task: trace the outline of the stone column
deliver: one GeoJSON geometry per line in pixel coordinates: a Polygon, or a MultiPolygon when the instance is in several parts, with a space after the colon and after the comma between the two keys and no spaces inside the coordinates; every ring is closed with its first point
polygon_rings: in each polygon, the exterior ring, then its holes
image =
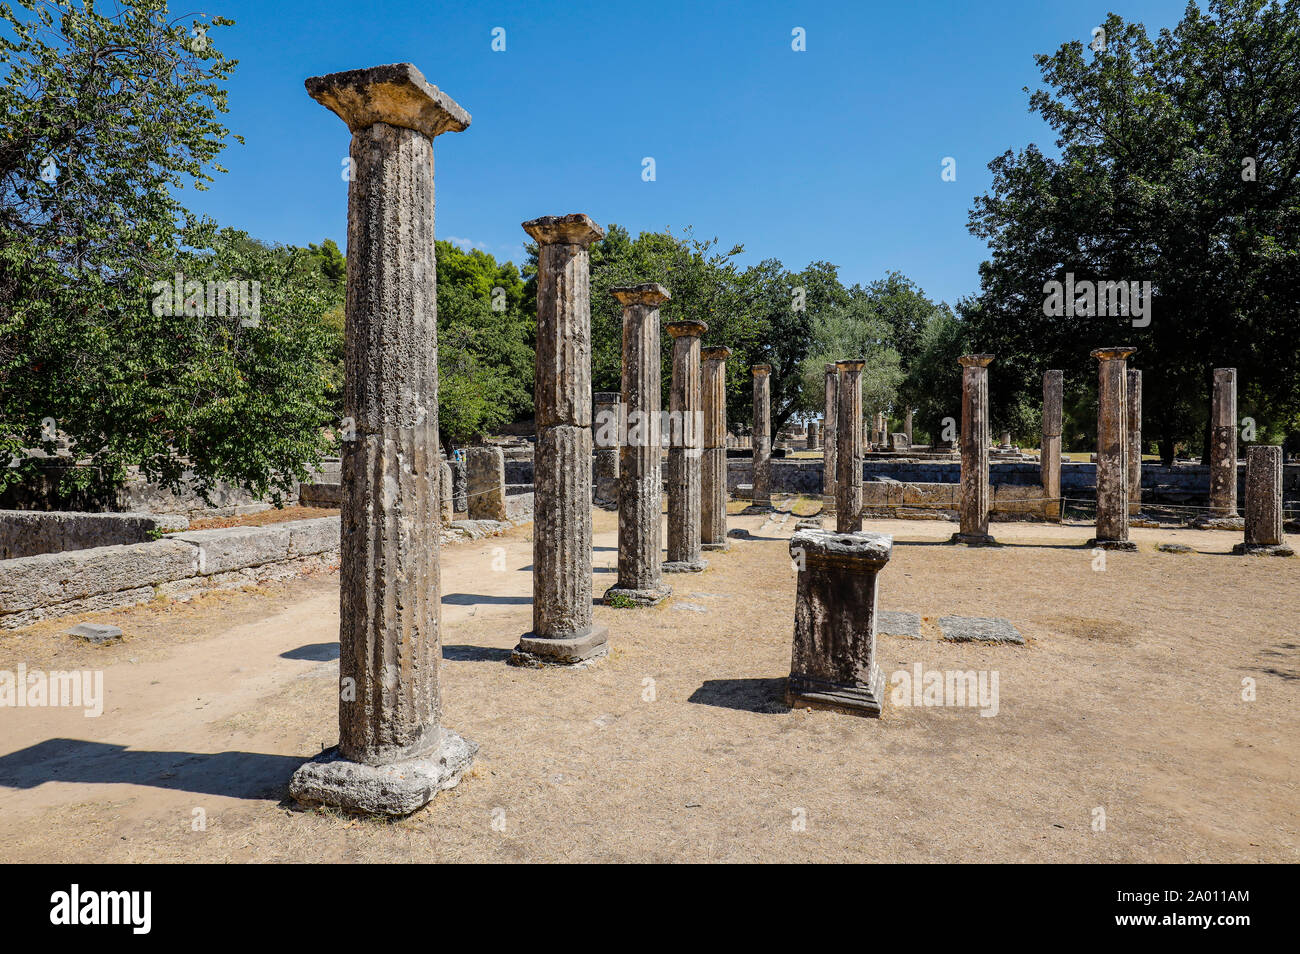
{"type": "Polygon", "coordinates": [[[753,471],[752,477],[753,495],[750,510],[769,510],[771,506],[770,486],[771,476],[770,393],[770,364],[761,364],[752,366],[753,382],[753,471]]]}
{"type": "Polygon", "coordinates": [[[701,338],[707,331],[706,323],[688,320],[668,323],[666,329],[672,338],[672,364],[670,394],[670,419],[672,423],[668,455],[668,506],[667,561],[662,564],[662,572],[701,572],[708,564],[701,556],[701,455],[703,451],[703,420],[701,372],[701,338]]]}
{"type": "Polygon", "coordinates": [[[616,510],[618,503],[618,489],[620,444],[625,425],[620,392],[599,392],[594,395],[595,413],[593,424],[593,441],[595,448],[595,486],[594,503],[605,510],[616,510]]]}
{"type": "Polygon", "coordinates": [[[670,298],[669,291],[659,284],[650,283],[610,289],[623,308],[622,373],[622,395],[627,417],[627,434],[620,451],[619,539],[618,580],[604,595],[604,602],[617,607],[654,605],[672,593],[670,587],[662,582],[660,544],[662,493],[661,450],[661,370],[659,305],[670,298]]]}
{"type": "Polygon", "coordinates": [[[1210,457],[1210,517],[1237,518],[1237,416],[1236,369],[1220,368],[1214,370],[1212,402],[1212,441],[1210,457]]]}
{"type": "Polygon", "coordinates": [[[534,458],[533,629],[522,636],[509,661],[517,665],[574,665],[608,652],[608,628],[592,621],[592,415],[589,256],[588,246],[605,234],[588,215],[547,216],[523,223],[524,230],[539,244],[535,376],[536,453],[534,458]]]}
{"type": "Polygon", "coordinates": [[[1129,540],[1128,501],[1129,476],[1127,458],[1129,452],[1126,360],[1136,349],[1129,347],[1095,349],[1091,354],[1099,360],[1099,403],[1097,436],[1096,495],[1096,536],[1088,545],[1098,548],[1120,550],[1137,550],[1136,544],[1129,540]]]}
{"type": "Polygon", "coordinates": [[[814,421],[809,421],[806,426],[806,434],[807,436],[805,449],[809,451],[819,449],[820,445],[819,438],[818,423],[814,421]]]}
{"type": "Polygon", "coordinates": [[[449,466],[451,467],[453,484],[452,493],[453,512],[468,513],[467,467],[465,460],[462,455],[462,459],[449,461],[449,466]]]}
{"type": "Polygon", "coordinates": [[[1282,480],[1283,470],[1282,447],[1274,445],[1254,445],[1247,448],[1246,455],[1244,542],[1233,547],[1233,554],[1268,554],[1280,556],[1293,556],[1295,551],[1286,543],[1283,528],[1283,503],[1282,480]]]}
{"type": "Polygon", "coordinates": [[[467,512],[469,519],[506,522],[504,458],[502,448],[494,446],[477,446],[466,449],[467,512]]]}
{"type": "Polygon", "coordinates": [[[960,529],[952,538],[952,542],[975,546],[995,545],[996,541],[988,533],[990,503],[989,461],[990,457],[990,427],[988,393],[988,367],[994,356],[986,354],[971,354],[958,358],[962,369],[962,414],[960,444],[961,458],[961,478],[959,507],[960,529]]]}
{"type": "Polygon", "coordinates": [[[904,417],[904,431],[906,442],[909,449],[913,446],[913,409],[910,407],[906,407],[904,417]]]}
{"type": "Polygon", "coordinates": [[[791,668],[785,701],[792,707],[809,707],[878,718],[884,703],[884,678],[875,656],[877,577],[892,555],[892,537],[874,533],[838,533],[814,529],[797,531],[790,539],[789,550],[799,570],[798,575],[791,668]]]}
{"type": "Polygon", "coordinates": [[[732,353],[730,348],[721,346],[704,348],[702,352],[702,401],[704,417],[704,443],[701,478],[701,545],[703,550],[726,551],[730,545],[727,536],[727,521],[726,388],[726,361],[732,353]]]}
{"type": "Polygon", "coordinates": [[[839,373],[838,393],[836,457],[837,466],[836,485],[836,526],[839,533],[859,532],[862,528],[863,492],[862,488],[863,448],[861,397],[861,375],[866,362],[860,358],[836,362],[839,373]]]}
{"type": "Polygon", "coordinates": [[[344,120],[352,133],[350,155],[356,170],[349,183],[343,413],[355,423],[355,439],[344,444],[342,463],[339,662],[340,678],[339,745],[296,770],[288,790],[297,801],[375,814],[404,815],[421,808],[439,791],[456,785],[472,761],[477,745],[440,726],[439,461],[433,137],[468,127],[471,117],[408,63],[313,77],[305,82],[309,94],[344,120]]]}
{"type": "Polygon", "coordinates": [[[452,470],[450,464],[445,461],[440,464],[440,481],[439,485],[440,497],[440,517],[442,526],[448,526],[454,520],[453,501],[453,485],[452,470]]]}
{"type": "Polygon", "coordinates": [[[1127,433],[1128,439],[1127,462],[1129,505],[1129,514],[1137,514],[1141,512],[1142,448],[1142,375],[1141,370],[1129,369],[1127,373],[1127,433]]]}
{"type": "Polygon", "coordinates": [[[824,368],[825,372],[825,399],[823,433],[823,511],[828,513],[833,512],[836,504],[836,487],[838,432],[839,373],[835,364],[826,364],[824,368]]]}
{"type": "Polygon", "coordinates": [[[1049,370],[1043,374],[1042,437],[1040,455],[1040,472],[1045,502],[1045,512],[1049,519],[1060,522],[1062,512],[1061,489],[1061,471],[1063,416],[1063,372],[1059,370],[1049,370]]]}

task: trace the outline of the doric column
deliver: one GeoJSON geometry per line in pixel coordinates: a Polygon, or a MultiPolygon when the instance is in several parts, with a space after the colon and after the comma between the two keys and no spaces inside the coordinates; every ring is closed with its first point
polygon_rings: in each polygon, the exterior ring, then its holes
{"type": "Polygon", "coordinates": [[[906,407],[904,417],[904,432],[907,445],[909,449],[913,446],[913,409],[910,407],[906,407]]]}
{"type": "Polygon", "coordinates": [[[836,487],[836,526],[839,533],[859,532],[862,528],[863,492],[862,488],[863,444],[861,397],[861,375],[866,362],[862,358],[837,361],[839,375],[838,392],[836,459],[837,464],[836,487]]]}
{"type": "Polygon", "coordinates": [[[732,353],[730,347],[706,347],[702,351],[702,399],[704,418],[704,445],[701,476],[701,545],[703,550],[725,550],[729,548],[726,506],[727,502],[726,405],[726,361],[732,353]]]}
{"type": "Polygon", "coordinates": [[[836,533],[814,529],[798,531],[791,537],[789,549],[798,573],[791,669],[785,698],[790,707],[810,707],[878,718],[884,703],[884,678],[876,659],[877,576],[891,557],[892,537],[874,533],[836,533]]]}
{"type": "Polygon", "coordinates": [[[503,450],[496,446],[477,446],[466,449],[467,516],[473,520],[493,520],[503,522],[507,519],[505,503],[506,492],[503,450]]]}
{"type": "Polygon", "coordinates": [[[753,494],[751,508],[771,509],[770,487],[771,483],[770,384],[770,364],[760,364],[752,366],[753,384],[753,473],[752,478],[753,494]]]}
{"type": "Polygon", "coordinates": [[[825,396],[823,430],[823,512],[833,512],[836,504],[836,487],[838,432],[839,374],[835,364],[829,363],[824,366],[825,376],[825,396]]]}
{"type": "Polygon", "coordinates": [[[627,417],[627,434],[620,450],[619,540],[618,581],[604,595],[604,601],[613,606],[654,605],[672,593],[661,577],[660,524],[662,501],[661,438],[661,370],[659,305],[670,298],[668,290],[659,284],[649,283],[610,289],[623,308],[622,375],[622,395],[627,417]]]}
{"type": "Polygon", "coordinates": [[[608,652],[608,627],[593,623],[592,602],[591,507],[592,413],[589,269],[589,244],[603,237],[604,231],[585,214],[547,216],[523,223],[524,230],[539,244],[535,376],[536,451],[534,460],[533,629],[522,637],[510,660],[520,665],[573,665],[608,652]]]}
{"type": "Polygon", "coordinates": [[[809,451],[819,449],[820,445],[819,438],[819,430],[817,421],[809,421],[806,425],[806,439],[805,450],[809,451]]]}
{"type": "Polygon", "coordinates": [[[595,448],[595,486],[594,503],[606,510],[617,510],[620,444],[625,425],[620,392],[597,392],[594,397],[595,411],[593,422],[593,441],[595,448]]]}
{"type": "Polygon", "coordinates": [[[1043,374],[1042,435],[1040,455],[1040,472],[1045,502],[1045,511],[1051,520],[1060,521],[1062,509],[1061,492],[1061,476],[1063,413],[1063,371],[1050,369],[1043,374]]]}
{"type": "Polygon", "coordinates": [[[1237,407],[1236,368],[1220,368],[1214,370],[1212,402],[1212,438],[1210,458],[1210,517],[1237,517],[1237,407]]]}
{"type": "Polygon", "coordinates": [[[1293,556],[1295,551],[1286,543],[1283,528],[1283,501],[1282,480],[1283,470],[1282,447],[1274,445],[1254,445],[1247,448],[1246,453],[1244,542],[1233,547],[1235,554],[1268,554],[1280,556],[1293,556]]]}
{"type": "Polygon", "coordinates": [[[1130,514],[1137,514],[1141,512],[1142,446],[1142,374],[1141,370],[1129,369],[1127,373],[1127,430],[1128,442],[1127,461],[1128,491],[1129,497],[1128,502],[1130,514]]]}
{"type": "Polygon", "coordinates": [[[443,526],[448,526],[454,520],[453,501],[453,482],[452,471],[449,463],[443,461],[439,466],[440,478],[439,486],[440,498],[440,521],[443,526]]]}
{"type": "Polygon", "coordinates": [[[701,572],[708,564],[701,556],[701,460],[704,433],[701,374],[701,338],[708,330],[704,322],[687,320],[669,323],[666,328],[672,339],[672,363],[670,393],[670,413],[671,429],[668,456],[668,509],[667,560],[662,566],[663,572],[701,572]]]}
{"type": "Polygon", "coordinates": [[[990,453],[990,428],[988,390],[988,367],[994,356],[986,354],[970,354],[958,359],[962,367],[961,476],[959,509],[960,529],[952,538],[952,542],[975,546],[995,545],[995,541],[988,533],[990,502],[989,463],[990,453]]]}
{"type": "Polygon", "coordinates": [[[1127,458],[1129,450],[1127,396],[1128,390],[1126,360],[1136,349],[1129,347],[1094,349],[1092,356],[1099,359],[1099,398],[1097,442],[1096,489],[1096,536],[1088,545],[1105,549],[1137,550],[1136,544],[1129,540],[1129,515],[1128,500],[1129,478],[1127,458]]]}
{"type": "Polygon", "coordinates": [[[340,672],[339,745],[297,770],[289,790],[297,800],[376,814],[405,815],[423,806],[440,790],[456,785],[478,746],[440,727],[439,471],[436,284],[434,246],[434,177],[432,137],[469,126],[470,116],[408,63],[313,77],[305,82],[309,94],[344,120],[352,132],[348,216],[344,413],[355,425],[355,439],[344,443],[342,466],[339,668],[340,672]]]}

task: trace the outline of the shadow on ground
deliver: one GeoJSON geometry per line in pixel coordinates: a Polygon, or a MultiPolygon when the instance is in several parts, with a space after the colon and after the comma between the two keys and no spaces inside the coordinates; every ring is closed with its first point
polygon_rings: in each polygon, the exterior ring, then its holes
{"type": "Polygon", "coordinates": [[[783,702],[787,681],[785,677],[772,678],[751,678],[707,680],[687,699],[692,703],[764,714],[789,713],[791,709],[783,702]]]}

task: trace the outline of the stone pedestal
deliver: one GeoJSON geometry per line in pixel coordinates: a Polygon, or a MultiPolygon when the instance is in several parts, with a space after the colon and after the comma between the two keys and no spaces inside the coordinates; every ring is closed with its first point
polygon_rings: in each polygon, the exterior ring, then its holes
{"type": "Polygon", "coordinates": [[[951,538],[952,542],[973,546],[995,545],[996,541],[988,533],[990,502],[989,466],[990,446],[990,425],[988,399],[988,366],[994,358],[990,354],[972,354],[958,358],[962,369],[961,474],[959,508],[960,530],[951,538]]]}
{"type": "Polygon", "coordinates": [[[1131,515],[1140,513],[1142,498],[1141,482],[1142,478],[1142,376],[1141,370],[1129,369],[1127,373],[1127,429],[1128,441],[1127,462],[1129,509],[1131,515]]]}
{"type": "Polygon", "coordinates": [[[668,290],[657,284],[650,283],[610,289],[623,308],[622,375],[622,395],[627,417],[627,433],[621,449],[620,466],[618,581],[604,595],[605,603],[618,607],[654,605],[671,594],[671,588],[662,582],[660,543],[662,497],[661,444],[661,373],[659,305],[670,298],[668,290]]]}
{"type": "Polygon", "coordinates": [[[494,446],[477,446],[466,449],[467,512],[469,519],[506,521],[504,456],[501,448],[494,446]]]}
{"type": "Polygon", "coordinates": [[[1059,370],[1049,370],[1043,374],[1042,439],[1040,454],[1040,473],[1045,502],[1045,512],[1051,520],[1060,522],[1062,509],[1061,476],[1063,416],[1063,372],[1059,370]]]}
{"type": "Polygon", "coordinates": [[[701,389],[701,339],[707,328],[706,323],[695,321],[671,322],[665,327],[672,339],[672,364],[670,394],[670,420],[672,424],[668,453],[668,509],[667,558],[661,570],[669,573],[700,572],[708,566],[701,553],[701,457],[703,450],[703,413],[701,389]]]}
{"type": "Polygon", "coordinates": [[[757,512],[771,510],[770,488],[771,480],[770,390],[770,365],[761,364],[752,366],[753,384],[753,493],[751,506],[745,512],[757,512]]]}
{"type": "Polygon", "coordinates": [[[1210,483],[1209,510],[1205,517],[1198,521],[1198,525],[1218,529],[1240,529],[1244,526],[1237,512],[1237,416],[1236,369],[1220,368],[1214,371],[1211,416],[1210,483]]]}
{"type": "Polygon", "coordinates": [[[726,399],[726,360],[731,356],[731,349],[720,346],[704,348],[701,353],[702,367],[702,399],[704,419],[704,443],[701,474],[701,546],[703,550],[724,551],[731,547],[727,535],[727,512],[726,399]]]}
{"type": "Polygon", "coordinates": [[[595,448],[595,477],[594,504],[606,510],[617,510],[618,492],[620,443],[625,429],[625,420],[622,409],[621,397],[618,392],[599,392],[595,394],[595,413],[593,423],[593,441],[595,448]]]}
{"type": "Polygon", "coordinates": [[[878,718],[884,705],[884,678],[876,659],[877,576],[891,557],[892,537],[871,533],[837,533],[814,529],[797,531],[788,544],[792,557],[799,566],[791,668],[785,700],[792,707],[810,707],[878,718]]]}
{"type": "Polygon", "coordinates": [[[298,801],[381,815],[406,815],[425,805],[438,791],[457,785],[478,747],[440,725],[439,453],[437,387],[437,332],[432,137],[469,126],[470,116],[408,63],[309,78],[308,94],[344,119],[352,133],[350,155],[357,170],[349,185],[343,413],[355,422],[355,439],[343,444],[341,512],[339,668],[340,674],[339,745],[295,771],[288,791],[298,801]]]}
{"type": "Polygon", "coordinates": [[[836,529],[841,534],[860,531],[862,527],[863,492],[862,487],[862,459],[863,451],[861,397],[861,375],[866,362],[862,358],[838,361],[838,394],[836,456],[837,465],[836,486],[836,529]]]}
{"type": "Polygon", "coordinates": [[[510,660],[515,665],[574,665],[608,653],[608,628],[592,621],[592,528],[591,519],[592,415],[589,266],[589,244],[603,237],[604,231],[583,213],[534,219],[521,226],[539,245],[535,377],[536,450],[534,460],[533,629],[522,637],[510,660]]]}
{"type": "Polygon", "coordinates": [[[1096,521],[1096,536],[1089,542],[1089,546],[1114,550],[1137,550],[1136,544],[1129,540],[1129,513],[1128,500],[1129,486],[1128,455],[1129,450],[1127,397],[1128,391],[1126,360],[1136,349],[1129,347],[1095,349],[1091,354],[1099,360],[1099,395],[1096,480],[1097,488],[1096,521]]]}
{"type": "Polygon", "coordinates": [[[833,512],[836,504],[836,481],[837,467],[839,383],[839,373],[835,364],[826,364],[824,368],[825,374],[825,393],[823,439],[823,512],[833,512]]]}
{"type": "Polygon", "coordinates": [[[1234,554],[1293,556],[1295,551],[1286,543],[1283,528],[1283,503],[1282,480],[1283,470],[1282,447],[1273,445],[1254,445],[1246,449],[1245,517],[1244,521],[1245,541],[1233,547],[1234,554]]]}

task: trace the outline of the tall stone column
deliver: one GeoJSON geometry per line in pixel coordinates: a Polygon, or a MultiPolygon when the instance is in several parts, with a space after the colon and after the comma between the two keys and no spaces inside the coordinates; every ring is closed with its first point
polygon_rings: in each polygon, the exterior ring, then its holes
{"type": "Polygon", "coordinates": [[[467,516],[472,520],[491,520],[502,522],[507,521],[504,458],[502,448],[495,446],[477,446],[466,449],[467,516]]]}
{"type": "Polygon", "coordinates": [[[1237,518],[1237,407],[1236,368],[1220,368],[1214,370],[1212,402],[1212,440],[1210,458],[1210,517],[1237,518]]]}
{"type": "Polygon", "coordinates": [[[355,440],[345,442],[342,460],[339,663],[340,676],[339,745],[296,770],[289,791],[299,801],[382,815],[406,815],[422,807],[439,791],[456,785],[479,747],[440,725],[439,467],[436,286],[434,244],[434,175],[432,137],[469,126],[470,116],[409,63],[318,76],[305,81],[308,94],[345,120],[352,134],[350,156],[356,168],[349,185],[343,413],[355,423],[355,440]]]}
{"type": "Polygon", "coordinates": [[[1059,370],[1047,370],[1043,376],[1042,437],[1040,456],[1040,472],[1045,502],[1045,512],[1050,519],[1059,522],[1062,514],[1061,475],[1063,416],[1063,372],[1059,370]]]}
{"type": "Polygon", "coordinates": [[[909,449],[913,446],[913,409],[910,407],[906,407],[904,417],[904,431],[906,442],[909,449]]]}
{"type": "Polygon", "coordinates": [[[816,450],[820,447],[818,422],[814,421],[809,421],[806,426],[806,443],[805,450],[816,450]]]}
{"type": "Polygon", "coordinates": [[[1129,479],[1127,456],[1129,451],[1126,359],[1137,350],[1128,346],[1093,350],[1092,356],[1099,359],[1099,401],[1097,439],[1096,494],[1096,536],[1088,545],[1103,549],[1137,550],[1136,544],[1129,540],[1129,514],[1128,501],[1129,479]]]}
{"type": "Polygon", "coordinates": [[[1128,441],[1127,462],[1129,509],[1130,515],[1141,513],[1142,485],[1142,371],[1130,368],[1127,372],[1127,427],[1128,441]]]}
{"type": "Polygon", "coordinates": [[[440,495],[440,521],[443,526],[449,526],[454,519],[453,500],[453,482],[452,471],[449,463],[444,461],[439,465],[440,479],[439,489],[440,495]]]}
{"type": "Polygon", "coordinates": [[[669,472],[667,561],[662,564],[662,572],[701,572],[708,564],[701,556],[701,461],[704,433],[701,372],[701,338],[708,330],[704,322],[686,320],[669,323],[666,328],[672,339],[672,364],[670,394],[670,418],[672,430],[668,453],[669,472]]]}
{"type": "Polygon", "coordinates": [[[862,358],[837,361],[839,375],[838,392],[836,458],[837,464],[836,487],[836,531],[841,534],[862,531],[863,492],[862,488],[863,446],[861,395],[861,375],[866,362],[862,358]]]}
{"type": "Polygon", "coordinates": [[[823,512],[833,512],[836,504],[836,490],[838,431],[839,375],[837,366],[831,362],[824,366],[825,376],[825,396],[823,430],[823,512]]]}
{"type": "Polygon", "coordinates": [[[589,257],[588,245],[604,236],[604,231],[585,214],[547,216],[523,223],[524,230],[539,244],[535,376],[536,449],[534,462],[533,629],[521,638],[510,659],[516,665],[573,665],[608,652],[608,628],[592,621],[592,485],[592,416],[589,257]]]}
{"type": "Polygon", "coordinates": [[[761,364],[752,366],[753,382],[753,470],[752,477],[753,495],[750,510],[768,510],[771,506],[770,486],[771,482],[770,385],[770,364],[761,364]]]}
{"type": "Polygon", "coordinates": [[[1233,554],[1269,554],[1279,556],[1294,556],[1294,551],[1286,542],[1283,529],[1283,499],[1282,482],[1283,468],[1282,447],[1274,445],[1254,445],[1247,448],[1246,456],[1244,542],[1233,547],[1233,554]]]}
{"type": "Polygon", "coordinates": [[[604,602],[617,607],[654,605],[672,593],[670,587],[661,581],[660,524],[662,501],[661,439],[661,370],[659,305],[671,297],[662,285],[650,283],[610,289],[623,308],[622,371],[622,395],[627,417],[627,435],[620,449],[619,548],[617,583],[604,594],[604,602]]]}
{"type": "Polygon", "coordinates": [[[961,474],[959,509],[960,529],[952,538],[952,542],[975,546],[995,545],[996,541],[988,533],[990,502],[989,462],[990,456],[990,426],[988,392],[988,367],[994,356],[986,354],[971,354],[958,358],[962,369],[962,415],[960,440],[961,474]]]}
{"type": "Polygon", "coordinates": [[[719,346],[702,349],[702,399],[704,418],[704,444],[701,479],[701,545],[703,550],[726,551],[730,545],[727,536],[727,520],[726,387],[726,361],[732,353],[730,348],[719,346]]]}
{"type": "Polygon", "coordinates": [[[597,392],[594,397],[595,411],[593,422],[593,440],[595,447],[595,486],[594,503],[603,509],[616,511],[618,503],[618,488],[620,445],[625,426],[620,392],[597,392]]]}
{"type": "Polygon", "coordinates": [[[874,533],[838,533],[815,529],[796,531],[788,545],[798,573],[791,669],[785,699],[790,707],[809,707],[878,718],[884,703],[884,678],[876,660],[877,577],[892,555],[892,537],[874,533]]]}

